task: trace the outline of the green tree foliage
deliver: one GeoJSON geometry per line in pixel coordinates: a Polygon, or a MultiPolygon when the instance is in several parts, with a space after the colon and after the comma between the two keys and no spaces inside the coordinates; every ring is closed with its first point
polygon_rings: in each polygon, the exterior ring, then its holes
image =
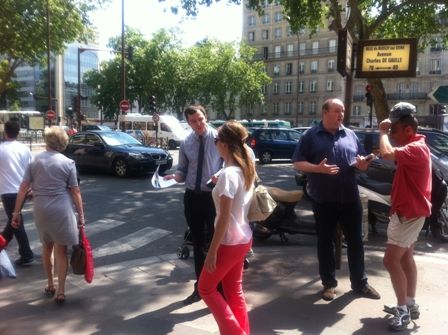
{"type": "MultiPolygon", "coordinates": [[[[263,102],[262,86],[270,82],[270,78],[266,75],[263,62],[253,62],[254,49],[243,44],[225,43],[214,41],[204,41],[184,50],[176,36],[176,31],[159,30],[150,41],[146,41],[139,32],[128,29],[125,37],[127,45],[133,47],[133,60],[126,60],[127,86],[128,96],[132,103],[138,102],[139,112],[149,112],[148,104],[150,96],[155,96],[159,112],[167,111],[176,113],[179,118],[185,106],[196,102],[211,107],[219,113],[220,117],[228,119],[234,117],[234,113],[237,108],[263,102]]],[[[98,92],[92,97],[93,101],[109,117],[113,117],[118,111],[119,98],[120,58],[121,39],[117,37],[111,39],[109,46],[117,50],[116,58],[103,64],[100,71],[91,71],[85,75],[84,81],[98,92]]]]}
{"type": "Polygon", "coordinates": [[[13,79],[16,68],[25,62],[31,65],[42,63],[46,60],[47,42],[47,9],[49,10],[50,26],[50,47],[53,54],[60,54],[64,49],[66,44],[76,40],[85,41],[93,36],[89,27],[90,23],[88,15],[91,11],[109,0],[90,1],[86,0],[2,0],[0,14],[0,107],[5,107],[8,92],[14,89],[13,79]]]}

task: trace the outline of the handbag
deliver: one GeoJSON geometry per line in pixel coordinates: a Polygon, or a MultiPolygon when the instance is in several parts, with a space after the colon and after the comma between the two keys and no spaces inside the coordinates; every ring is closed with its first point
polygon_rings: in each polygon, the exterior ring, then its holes
{"type": "Polygon", "coordinates": [[[256,222],[263,221],[269,217],[275,209],[277,205],[276,201],[272,198],[267,189],[267,188],[262,185],[259,185],[254,188],[249,210],[247,217],[250,222],[256,222]]]}
{"type": "Polygon", "coordinates": [[[94,266],[93,255],[90,243],[85,233],[84,228],[81,227],[79,230],[79,244],[73,247],[70,263],[74,274],[84,275],[85,279],[87,283],[91,283],[93,279],[94,273],[94,266]]]}

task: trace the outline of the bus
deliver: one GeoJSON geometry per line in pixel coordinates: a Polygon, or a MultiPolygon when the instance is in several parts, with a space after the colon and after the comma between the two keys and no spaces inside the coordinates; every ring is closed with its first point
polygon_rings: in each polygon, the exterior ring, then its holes
{"type": "Polygon", "coordinates": [[[4,124],[9,120],[15,119],[19,121],[22,131],[43,130],[44,128],[44,118],[41,112],[37,111],[16,111],[0,110],[0,132],[4,132],[4,124]]]}
{"type": "Polygon", "coordinates": [[[177,118],[171,115],[159,115],[159,122],[155,123],[152,115],[143,115],[139,113],[129,113],[127,114],[119,115],[118,121],[119,121],[118,127],[145,144],[153,144],[153,143],[157,135],[157,141],[161,140],[166,143],[169,149],[174,149],[179,146],[181,141],[182,141],[188,136],[189,132],[182,127],[177,118]]]}
{"type": "MultiPolygon", "coordinates": [[[[258,120],[252,119],[254,120],[238,120],[241,124],[247,128],[291,128],[291,125],[289,121],[281,120],[275,119],[277,120],[258,120]]],[[[209,121],[213,126],[218,127],[222,125],[225,121],[221,120],[217,120],[213,121],[209,121]]]]}

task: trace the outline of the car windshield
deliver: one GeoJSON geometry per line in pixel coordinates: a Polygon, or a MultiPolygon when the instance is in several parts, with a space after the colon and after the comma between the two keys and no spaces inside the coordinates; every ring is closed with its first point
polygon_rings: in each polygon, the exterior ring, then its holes
{"type": "Polygon", "coordinates": [[[448,154],[448,136],[444,134],[429,132],[423,132],[423,133],[426,137],[428,143],[431,148],[444,154],[448,154]]]}
{"type": "Polygon", "coordinates": [[[125,133],[121,132],[105,132],[107,133],[102,133],[101,135],[105,143],[110,146],[131,145],[141,145],[141,144],[138,140],[131,136],[125,133]]]}

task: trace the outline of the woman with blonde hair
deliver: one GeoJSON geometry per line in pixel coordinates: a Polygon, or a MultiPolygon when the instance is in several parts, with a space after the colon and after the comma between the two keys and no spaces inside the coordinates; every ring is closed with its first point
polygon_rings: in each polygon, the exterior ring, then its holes
{"type": "Polygon", "coordinates": [[[14,210],[12,222],[17,228],[21,223],[20,214],[28,189],[31,188],[33,192],[33,211],[35,222],[43,247],[42,257],[44,270],[47,277],[47,285],[44,290],[44,294],[49,297],[55,296],[55,302],[60,305],[65,302],[65,283],[68,269],[67,246],[78,244],[78,238],[79,234],[78,227],[84,225],[84,214],[80,190],[78,185],[76,168],[74,161],[61,154],[68,143],[68,136],[62,128],[52,127],[45,130],[46,151],[37,155],[29,166],[21,183],[14,210]],[[54,251],[55,270],[58,278],[58,284],[56,289],[53,279],[53,268],[51,257],[54,251]],[[74,211],[73,204],[77,212],[77,219],[74,211]]]}
{"type": "Polygon", "coordinates": [[[252,232],[247,217],[252,196],[255,177],[256,173],[253,159],[245,142],[248,135],[246,130],[238,121],[228,121],[219,128],[215,143],[219,152],[225,163],[225,167],[220,174],[212,193],[217,213],[215,221],[215,229],[213,237],[199,281],[199,294],[212,312],[217,323],[221,334],[238,335],[250,333],[249,321],[246,304],[242,288],[242,281],[244,257],[250,249],[252,242],[252,232]],[[218,283],[222,283],[223,295],[217,290],[218,283]]]}

